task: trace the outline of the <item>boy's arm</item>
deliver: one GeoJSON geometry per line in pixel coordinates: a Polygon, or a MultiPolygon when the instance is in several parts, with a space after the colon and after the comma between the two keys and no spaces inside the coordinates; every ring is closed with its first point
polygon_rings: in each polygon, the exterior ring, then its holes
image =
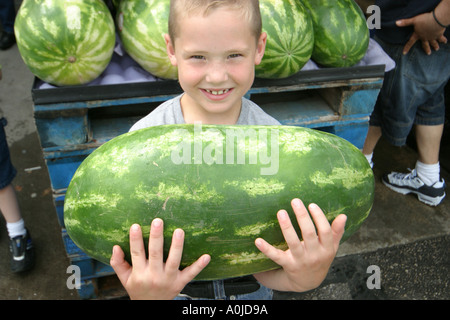
{"type": "Polygon", "coordinates": [[[417,41],[421,41],[423,50],[429,55],[432,53],[431,47],[435,50],[439,50],[439,43],[447,43],[448,39],[444,35],[446,28],[444,27],[450,25],[450,0],[442,0],[433,12],[424,13],[408,19],[403,19],[396,22],[397,26],[401,27],[410,26],[414,26],[414,31],[407,43],[404,45],[403,54],[407,54],[412,47],[417,41]]]}
{"type": "Polygon", "coordinates": [[[314,224],[311,218],[302,202],[298,199],[294,199],[291,203],[301,230],[303,241],[300,240],[292,224],[286,211],[282,210],[278,211],[278,219],[282,232],[289,247],[289,250],[283,251],[275,248],[262,239],[258,238],[255,242],[256,246],[267,256],[283,268],[261,273],[253,275],[262,284],[270,288],[281,291],[290,291],[301,292],[310,290],[319,286],[325,278],[338,249],[340,241],[342,237],[347,217],[343,214],[336,217],[331,226],[320,208],[316,204],[311,204],[309,208],[314,224]]]}
{"type": "Polygon", "coordinates": [[[160,219],[155,219],[152,223],[149,242],[148,254],[149,258],[146,257],[142,233],[140,226],[136,224],[130,228],[130,246],[132,266],[124,260],[124,253],[118,245],[114,247],[110,263],[122,284],[128,293],[131,299],[141,299],[162,300],[175,298],[188,283],[196,277],[210,261],[210,255],[204,255],[191,265],[180,271],[179,268],[182,254],[184,238],[184,233],[180,228],[174,231],[172,242],[168,257],[165,264],[163,261],[163,221],[160,219]]]}

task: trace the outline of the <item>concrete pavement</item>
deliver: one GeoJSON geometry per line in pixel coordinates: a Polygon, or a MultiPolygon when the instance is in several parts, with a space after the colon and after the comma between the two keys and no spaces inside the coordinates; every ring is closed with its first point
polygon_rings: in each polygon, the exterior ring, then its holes
{"type": "MultiPolygon", "coordinates": [[[[450,201],[448,196],[436,209],[421,203],[413,196],[402,196],[389,190],[378,181],[385,171],[413,169],[417,155],[411,147],[393,148],[382,141],[376,149],[374,172],[377,180],[375,202],[371,214],[359,231],[341,247],[329,275],[321,287],[305,294],[277,293],[276,298],[289,299],[450,299],[450,263],[449,259],[450,229],[450,201]],[[373,265],[379,267],[381,289],[368,289],[367,280],[373,274],[366,271],[373,265]]],[[[37,261],[34,269],[23,275],[12,275],[9,270],[8,242],[4,219],[0,217],[0,299],[78,299],[77,291],[67,289],[66,282],[69,275],[65,272],[69,264],[62,242],[60,230],[52,200],[52,192],[33,118],[33,105],[31,95],[33,76],[22,62],[16,46],[6,51],[0,51],[0,62],[3,66],[3,79],[0,83],[0,104],[9,123],[6,130],[13,162],[19,173],[14,182],[24,218],[36,245],[37,261]]],[[[442,175],[449,182],[450,157],[443,152],[442,175]]],[[[448,150],[448,139],[443,142],[443,151],[448,150]]]]}

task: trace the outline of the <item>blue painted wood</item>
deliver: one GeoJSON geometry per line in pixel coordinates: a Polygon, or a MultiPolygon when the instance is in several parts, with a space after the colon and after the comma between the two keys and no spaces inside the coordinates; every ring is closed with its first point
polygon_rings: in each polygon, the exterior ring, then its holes
{"type": "Polygon", "coordinates": [[[369,125],[368,121],[355,121],[340,125],[319,128],[319,130],[325,131],[336,135],[350,142],[354,145],[359,149],[362,149],[364,144],[366,135],[368,131],[369,125]]]}
{"type": "Polygon", "coordinates": [[[35,118],[36,125],[40,138],[42,147],[63,146],[77,144],[85,144],[88,140],[89,128],[86,116],[75,116],[73,117],[35,118]]]}
{"type": "Polygon", "coordinates": [[[342,107],[338,112],[342,115],[349,115],[353,114],[366,113],[370,114],[373,110],[375,104],[379,93],[379,88],[375,89],[370,89],[366,90],[366,89],[355,91],[348,95],[345,95],[345,98],[343,102],[342,107]]]}
{"type": "Polygon", "coordinates": [[[53,190],[57,190],[67,188],[73,175],[83,160],[84,160],[85,156],[72,156],[74,157],[55,158],[46,160],[46,162],[50,178],[50,180],[53,190]]]}
{"type": "Polygon", "coordinates": [[[96,287],[92,280],[82,280],[81,283],[81,288],[77,290],[78,294],[80,298],[85,300],[90,299],[94,299],[98,297],[96,287]]]}
{"type": "Polygon", "coordinates": [[[81,273],[81,279],[83,280],[95,278],[101,276],[111,275],[115,273],[111,266],[98,261],[85,254],[81,249],[77,247],[75,243],[71,240],[65,229],[62,229],[62,236],[64,244],[66,251],[71,263],[80,267],[81,273]]]}

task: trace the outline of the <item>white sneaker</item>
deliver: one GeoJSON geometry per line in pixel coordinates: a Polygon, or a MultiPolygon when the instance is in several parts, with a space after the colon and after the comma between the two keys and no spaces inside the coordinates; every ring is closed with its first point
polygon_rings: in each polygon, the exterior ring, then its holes
{"type": "Polygon", "coordinates": [[[416,169],[406,174],[404,173],[392,172],[383,176],[382,181],[385,185],[394,191],[405,195],[411,193],[418,195],[418,200],[432,206],[436,206],[440,204],[445,197],[445,182],[443,179],[430,186],[426,185],[417,175],[416,169]]]}

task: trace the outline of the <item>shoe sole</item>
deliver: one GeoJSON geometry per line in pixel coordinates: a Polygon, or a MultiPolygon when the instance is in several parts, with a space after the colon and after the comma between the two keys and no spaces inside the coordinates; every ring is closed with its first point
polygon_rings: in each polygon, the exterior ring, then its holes
{"type": "Polygon", "coordinates": [[[445,191],[442,196],[435,197],[431,197],[423,194],[417,191],[405,188],[397,187],[382,179],[383,184],[386,186],[390,189],[398,193],[405,195],[412,193],[417,195],[419,201],[431,206],[436,206],[440,204],[445,197],[446,196],[445,191]]]}

